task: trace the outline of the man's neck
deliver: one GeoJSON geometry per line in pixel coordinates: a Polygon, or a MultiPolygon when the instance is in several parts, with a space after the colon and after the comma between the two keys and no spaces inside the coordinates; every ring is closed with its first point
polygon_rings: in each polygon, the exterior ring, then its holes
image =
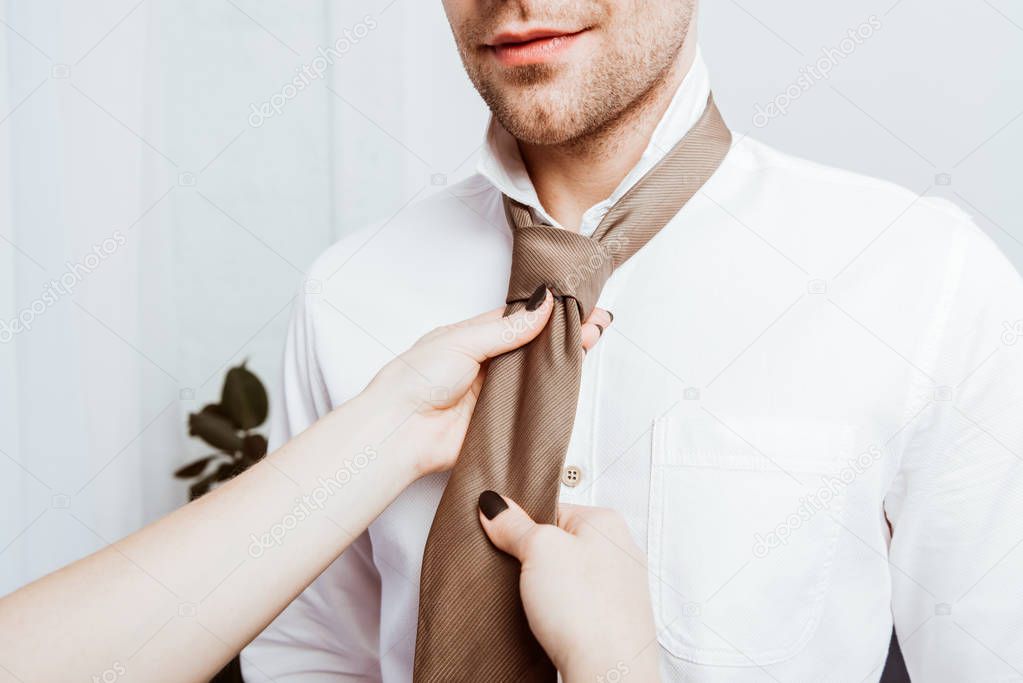
{"type": "Polygon", "coordinates": [[[557,145],[534,145],[518,141],[519,150],[542,206],[561,226],[573,231],[579,231],[583,215],[587,209],[609,197],[629,172],[639,161],[676,91],[695,60],[695,41],[686,41],[686,45],[668,73],[642,98],[604,127],[585,136],[557,145]]]}

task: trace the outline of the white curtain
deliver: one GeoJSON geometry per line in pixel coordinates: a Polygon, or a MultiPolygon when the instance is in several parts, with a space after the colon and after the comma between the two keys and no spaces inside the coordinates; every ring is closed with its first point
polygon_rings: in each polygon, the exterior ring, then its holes
{"type": "Polygon", "coordinates": [[[186,435],[187,413],[217,399],[224,370],[244,360],[271,387],[275,384],[288,313],[303,272],[320,252],[350,229],[395,213],[412,198],[440,190],[471,170],[486,118],[460,68],[439,3],[375,3],[129,0],[88,3],[0,1],[0,595],[112,541],[184,502],[186,486],[170,477],[175,468],[207,450],[186,435]]]}

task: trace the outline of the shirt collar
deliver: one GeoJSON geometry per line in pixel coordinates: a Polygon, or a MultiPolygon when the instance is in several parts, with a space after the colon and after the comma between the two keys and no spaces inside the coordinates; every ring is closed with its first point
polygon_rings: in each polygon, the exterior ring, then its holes
{"type": "MultiPolygon", "coordinates": [[[[584,216],[582,232],[589,235],[610,207],[620,198],[676,144],[696,122],[704,111],[710,90],[708,72],[699,50],[689,71],[679,86],[640,159],[609,197],[589,209],[584,216]]],[[[532,209],[535,216],[553,225],[559,225],[543,208],[524,165],[515,138],[491,115],[481,156],[476,171],[502,193],[532,209]]]]}

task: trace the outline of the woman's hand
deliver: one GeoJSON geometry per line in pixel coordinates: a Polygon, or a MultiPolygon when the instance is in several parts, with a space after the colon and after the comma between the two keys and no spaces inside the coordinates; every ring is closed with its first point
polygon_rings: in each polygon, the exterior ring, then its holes
{"type": "Polygon", "coordinates": [[[613,675],[635,674],[635,680],[650,682],[659,680],[657,642],[650,601],[645,558],[632,540],[627,525],[617,512],[602,508],[568,505],[559,505],[558,526],[535,523],[516,503],[488,490],[480,496],[480,521],[495,546],[522,561],[520,592],[531,629],[567,683],[579,681],[612,680],[613,675]]]}
{"type": "MultiPolygon", "coordinates": [[[[111,546],[0,599],[0,661],[13,678],[26,681],[84,680],[129,659],[132,679],[155,682],[208,681],[346,549],[416,476],[451,466],[458,452],[482,382],[481,368],[487,359],[533,340],[550,318],[552,296],[540,287],[527,310],[503,318],[501,309],[430,333],[380,372],[367,390],[337,408],[246,471],[210,493],[111,546]],[[181,616],[181,605],[198,607],[203,628],[166,627],[181,616]]],[[[606,311],[594,311],[582,330],[584,349],[592,346],[611,317],[606,311]]]]}
{"type": "MultiPolygon", "coordinates": [[[[526,344],[538,335],[550,317],[553,298],[549,290],[541,284],[524,309],[503,318],[503,306],[467,320],[435,329],[418,340],[413,346],[382,368],[370,385],[367,393],[388,404],[388,410],[399,410],[403,436],[417,451],[417,474],[422,475],[450,469],[457,457],[483,382],[487,360],[526,344]]],[[[582,346],[586,350],[594,346],[613,318],[604,309],[595,309],[582,326],[582,346]]]]}

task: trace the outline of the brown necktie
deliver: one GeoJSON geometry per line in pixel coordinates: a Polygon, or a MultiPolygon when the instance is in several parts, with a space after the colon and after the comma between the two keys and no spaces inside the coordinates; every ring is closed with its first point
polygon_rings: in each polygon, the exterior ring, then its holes
{"type": "Polygon", "coordinates": [[[442,497],[429,534],[423,559],[414,672],[415,683],[512,682],[555,681],[555,669],[531,633],[519,598],[519,562],[495,549],[480,528],[477,509],[478,495],[490,488],[516,501],[538,522],[555,523],[561,472],[575,416],[583,355],[580,323],[589,316],[611,272],[647,243],[687,202],[718,167],[730,147],[731,137],[710,97],[699,121],[675,147],[610,209],[591,237],[555,227],[535,224],[528,209],[505,197],[505,208],[513,233],[512,263],[506,313],[520,309],[540,284],[547,283],[556,298],[551,318],[539,336],[525,346],[492,360],[457,462],[442,497]]]}

